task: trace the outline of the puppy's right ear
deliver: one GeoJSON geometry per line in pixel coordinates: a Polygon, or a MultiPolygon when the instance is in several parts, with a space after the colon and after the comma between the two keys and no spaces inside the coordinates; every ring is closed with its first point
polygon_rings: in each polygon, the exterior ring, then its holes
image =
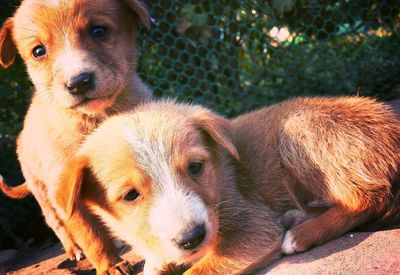
{"type": "Polygon", "coordinates": [[[4,24],[0,32],[0,65],[4,67],[4,68],[8,68],[14,61],[16,52],[16,47],[12,37],[13,23],[13,19],[9,18],[4,24]]]}
{"type": "Polygon", "coordinates": [[[231,123],[226,119],[218,115],[214,114],[210,111],[206,109],[203,109],[192,115],[195,117],[195,124],[197,128],[204,131],[217,143],[227,150],[234,159],[239,160],[240,158],[238,153],[235,147],[233,140],[232,132],[233,132],[231,123]]]}
{"type": "Polygon", "coordinates": [[[76,208],[77,201],[80,193],[83,179],[84,171],[88,166],[88,161],[87,157],[83,156],[78,156],[72,158],[66,165],[57,183],[56,197],[56,201],[57,209],[62,218],[62,219],[66,220],[70,218],[76,208]]]}
{"type": "Polygon", "coordinates": [[[145,5],[145,4],[138,0],[123,0],[128,6],[138,17],[141,23],[148,29],[150,29],[151,25],[151,17],[149,12],[145,5]]]}

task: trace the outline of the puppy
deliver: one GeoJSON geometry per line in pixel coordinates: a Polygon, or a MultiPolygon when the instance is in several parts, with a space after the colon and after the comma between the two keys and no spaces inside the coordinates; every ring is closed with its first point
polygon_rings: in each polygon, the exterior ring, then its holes
{"type": "Polygon", "coordinates": [[[144,274],[160,273],[168,263],[192,265],[184,274],[231,274],[252,272],[280,256],[281,251],[288,254],[298,252],[328,241],[369,221],[391,222],[399,219],[399,191],[396,185],[399,163],[400,125],[398,117],[386,106],[371,99],[355,97],[335,98],[299,98],[253,112],[229,121],[201,107],[164,102],[142,105],[132,113],[113,117],[91,134],[65,168],[58,183],[57,201],[67,217],[74,215],[79,199],[98,214],[115,235],[130,244],[146,259],[144,274]],[[296,222],[286,234],[280,219],[295,212],[303,213],[304,219],[296,222]]]}
{"type": "Polygon", "coordinates": [[[21,198],[32,192],[39,203],[48,224],[54,231],[62,243],[69,257],[80,259],[82,249],[87,258],[93,263],[99,273],[105,272],[118,262],[119,258],[105,234],[98,232],[95,220],[89,216],[82,207],[71,220],[62,222],[59,217],[54,199],[56,186],[52,185],[59,176],[60,169],[75,152],[85,136],[93,130],[98,124],[111,115],[127,111],[151,97],[151,92],[142,82],[136,73],[136,48],[135,35],[137,26],[141,23],[148,27],[151,25],[149,13],[140,1],[132,0],[111,1],[107,0],[24,0],[12,18],[6,21],[0,32],[0,64],[6,68],[12,64],[17,50],[23,59],[30,77],[35,87],[33,98],[24,122],[24,127],[17,140],[17,153],[26,182],[16,188],[10,188],[2,181],[1,190],[10,197],[21,198]]]}

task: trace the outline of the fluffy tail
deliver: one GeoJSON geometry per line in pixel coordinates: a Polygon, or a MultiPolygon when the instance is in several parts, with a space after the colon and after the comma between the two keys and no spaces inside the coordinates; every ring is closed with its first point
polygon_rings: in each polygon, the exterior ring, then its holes
{"type": "Polygon", "coordinates": [[[392,195],[393,193],[393,196],[391,202],[385,213],[374,223],[375,228],[384,228],[389,227],[395,225],[400,225],[400,184],[398,178],[397,181],[394,185],[392,195]]]}
{"type": "Polygon", "coordinates": [[[391,227],[395,225],[400,225],[400,178],[398,174],[394,180],[392,187],[392,196],[388,205],[376,218],[371,220],[365,224],[356,229],[358,230],[363,231],[374,231],[384,229],[391,227]]]}
{"type": "Polygon", "coordinates": [[[26,183],[24,183],[15,187],[11,187],[6,184],[2,176],[0,174],[0,190],[6,195],[11,198],[16,199],[20,199],[25,197],[31,193],[26,183]]]}

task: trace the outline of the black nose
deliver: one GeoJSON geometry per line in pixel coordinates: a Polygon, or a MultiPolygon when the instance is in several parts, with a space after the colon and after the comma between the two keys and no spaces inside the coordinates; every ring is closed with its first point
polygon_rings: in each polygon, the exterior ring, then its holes
{"type": "Polygon", "coordinates": [[[191,250],[195,248],[201,244],[205,238],[206,234],[205,224],[199,224],[194,227],[191,231],[187,232],[186,232],[182,235],[182,239],[178,242],[179,247],[186,250],[191,250]]]}
{"type": "Polygon", "coordinates": [[[84,72],[72,78],[66,83],[66,87],[68,90],[72,95],[76,95],[83,94],[94,88],[94,74],[90,72],[84,72]]]}

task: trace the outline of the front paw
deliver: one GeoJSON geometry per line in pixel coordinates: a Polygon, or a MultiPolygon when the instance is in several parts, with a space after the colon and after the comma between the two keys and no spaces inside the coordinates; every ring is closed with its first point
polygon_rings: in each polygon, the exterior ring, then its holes
{"type": "Polygon", "coordinates": [[[81,249],[73,242],[70,242],[66,245],[64,245],[64,249],[66,254],[68,258],[72,261],[76,260],[77,262],[84,258],[84,255],[81,249]]]}
{"type": "Polygon", "coordinates": [[[306,245],[301,242],[301,239],[298,238],[293,230],[288,230],[290,231],[287,231],[283,239],[282,244],[282,252],[285,254],[289,255],[304,251],[308,249],[306,245]]]}
{"type": "Polygon", "coordinates": [[[109,269],[107,273],[109,275],[127,275],[136,274],[141,270],[135,270],[137,269],[136,266],[132,266],[129,262],[124,260],[125,261],[120,262],[109,269]]]}

